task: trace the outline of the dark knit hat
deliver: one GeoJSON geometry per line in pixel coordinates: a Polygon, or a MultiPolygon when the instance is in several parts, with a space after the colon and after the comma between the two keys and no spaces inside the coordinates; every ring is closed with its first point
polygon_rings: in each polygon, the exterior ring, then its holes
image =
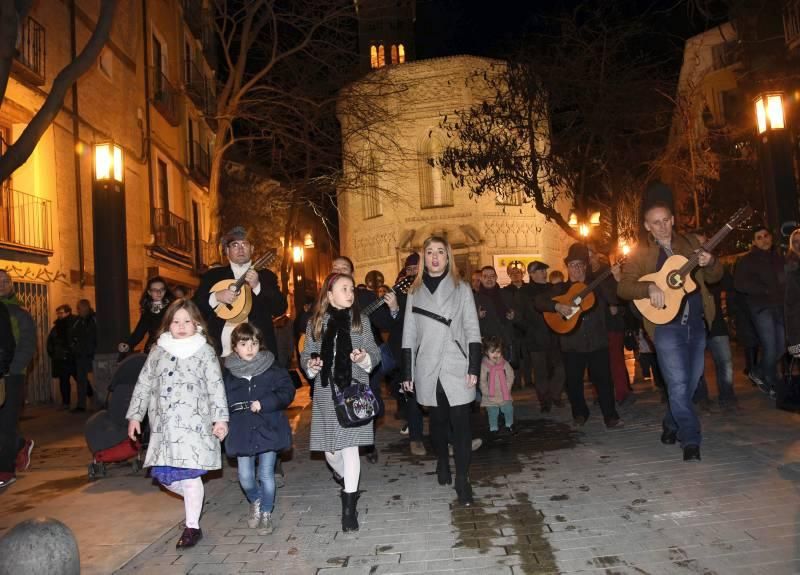
{"type": "Polygon", "coordinates": [[[227,248],[228,244],[234,241],[239,241],[246,240],[248,235],[246,229],[242,226],[236,226],[223,235],[220,242],[224,250],[227,248]]]}
{"type": "Polygon", "coordinates": [[[589,258],[589,251],[585,244],[579,243],[573,243],[569,248],[567,256],[564,260],[565,264],[567,264],[571,261],[575,261],[578,260],[583,261],[588,264],[589,258]]]}
{"type": "Polygon", "coordinates": [[[410,266],[419,265],[420,257],[418,253],[414,252],[409,255],[405,260],[403,268],[410,266]]]}

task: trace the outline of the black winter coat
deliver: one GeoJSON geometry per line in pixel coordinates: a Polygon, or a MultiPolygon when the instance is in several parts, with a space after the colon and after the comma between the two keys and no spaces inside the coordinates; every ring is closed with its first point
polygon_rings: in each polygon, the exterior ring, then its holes
{"type": "Polygon", "coordinates": [[[147,338],[143,349],[145,353],[149,352],[151,346],[156,343],[156,334],[159,330],[168,305],[164,307],[157,313],[145,308],[141,309],[141,314],[138,323],[126,342],[132,351],[146,336],[147,338]]]}
{"type": "Polygon", "coordinates": [[[73,325],[71,333],[72,349],[75,358],[93,359],[97,345],[97,327],[94,313],[84,317],[78,316],[73,325]]]}
{"type": "Polygon", "coordinates": [[[786,280],[784,266],[784,258],[774,249],[765,251],[754,246],[749,253],[743,256],[737,261],[734,273],[735,289],[745,294],[750,310],[755,312],[770,307],[779,307],[784,305],[786,280]]]}
{"type": "Polygon", "coordinates": [[[16,343],[13,334],[9,312],[4,303],[0,302],[0,378],[9,372],[10,365],[15,353],[16,343]]]}
{"type": "Polygon", "coordinates": [[[287,370],[274,364],[267,370],[249,380],[243,377],[236,377],[226,369],[224,376],[224,381],[230,413],[229,432],[225,440],[225,451],[228,456],[251,456],[270,451],[282,451],[291,447],[292,442],[291,431],[285,411],[294,399],[295,389],[287,370]],[[261,403],[261,411],[257,414],[249,410],[241,411],[234,411],[229,407],[239,402],[251,402],[257,400],[261,403]]]}
{"type": "Polygon", "coordinates": [[[53,327],[50,332],[46,343],[47,347],[47,353],[51,360],[51,373],[53,377],[58,377],[65,371],[74,371],[75,367],[71,336],[72,327],[77,318],[73,314],[66,317],[55,320],[53,327]]]}

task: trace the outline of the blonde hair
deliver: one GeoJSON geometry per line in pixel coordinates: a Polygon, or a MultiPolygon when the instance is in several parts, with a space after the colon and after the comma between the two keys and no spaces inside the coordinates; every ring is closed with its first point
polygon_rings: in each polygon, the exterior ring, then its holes
{"type": "Polygon", "coordinates": [[[795,255],[796,256],[800,257],[800,252],[795,251],[793,248],[792,244],[792,240],[795,236],[796,235],[800,235],[800,228],[796,228],[790,235],[789,240],[789,251],[795,255]]]}
{"type": "Polygon", "coordinates": [[[207,342],[211,343],[206,324],[198,307],[191,299],[185,298],[179,298],[170,304],[165,313],[160,327],[155,337],[156,340],[164,333],[169,331],[170,324],[173,320],[176,313],[181,309],[185,309],[193,322],[197,327],[197,333],[203,336],[207,342]]]}
{"type": "MultiPolygon", "coordinates": [[[[332,291],[334,284],[341,279],[347,279],[352,282],[355,288],[355,283],[354,279],[351,275],[338,273],[332,273],[327,276],[319,293],[310,322],[313,327],[312,332],[314,340],[319,340],[322,334],[323,319],[329,308],[330,304],[328,297],[328,293],[332,291]]],[[[357,297],[354,297],[353,305],[351,307],[351,330],[356,333],[361,333],[361,315],[359,309],[357,297]]]]}
{"type": "Polygon", "coordinates": [[[462,281],[457,268],[453,255],[451,246],[447,239],[441,236],[430,236],[423,242],[422,253],[422,259],[421,263],[422,269],[417,275],[412,285],[409,290],[409,293],[415,293],[422,285],[422,279],[426,269],[425,256],[426,249],[433,243],[441,243],[445,248],[447,256],[447,272],[452,278],[455,284],[457,284],[462,281]]]}

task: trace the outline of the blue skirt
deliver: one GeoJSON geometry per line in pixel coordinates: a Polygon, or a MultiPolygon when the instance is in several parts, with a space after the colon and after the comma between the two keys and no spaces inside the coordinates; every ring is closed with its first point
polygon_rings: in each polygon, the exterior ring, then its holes
{"type": "Polygon", "coordinates": [[[167,466],[153,466],[151,469],[151,476],[165,486],[177,481],[199,477],[207,473],[206,470],[183,468],[167,466]]]}

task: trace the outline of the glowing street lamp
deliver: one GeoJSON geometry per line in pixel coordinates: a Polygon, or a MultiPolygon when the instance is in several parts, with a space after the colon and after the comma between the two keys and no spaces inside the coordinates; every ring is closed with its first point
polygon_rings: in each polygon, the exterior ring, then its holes
{"type": "Polygon", "coordinates": [[[119,145],[112,142],[95,143],[94,164],[94,178],[97,183],[104,184],[122,184],[124,180],[124,169],[123,150],[119,145]]]}
{"type": "Polygon", "coordinates": [[[762,134],[769,130],[785,129],[785,120],[782,93],[771,94],[759,95],[755,100],[755,107],[758,133],[762,134]]]}
{"type": "Polygon", "coordinates": [[[601,214],[599,211],[593,212],[589,215],[588,221],[584,221],[579,218],[577,212],[571,212],[567,223],[572,227],[577,229],[580,236],[586,239],[589,235],[592,227],[596,227],[600,225],[601,221],[601,214]]]}
{"type": "Polygon", "coordinates": [[[295,263],[299,263],[303,262],[304,256],[304,250],[303,246],[295,246],[292,248],[293,254],[293,260],[295,263]]]}

